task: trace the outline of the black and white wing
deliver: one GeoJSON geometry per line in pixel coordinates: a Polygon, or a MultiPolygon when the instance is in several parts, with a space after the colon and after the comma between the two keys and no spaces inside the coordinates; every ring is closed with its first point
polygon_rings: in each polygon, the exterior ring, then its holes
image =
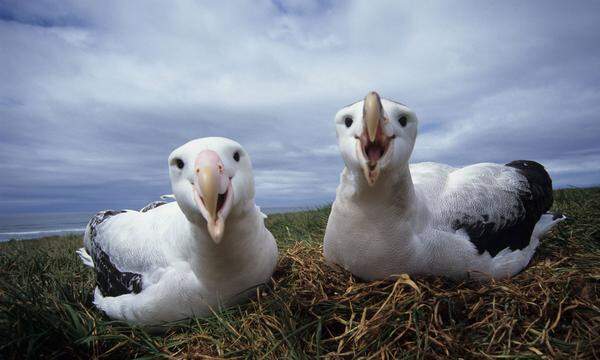
{"type": "Polygon", "coordinates": [[[84,240],[86,253],[80,248],[80,256],[86,256],[91,259],[96,277],[96,284],[103,296],[117,296],[129,293],[139,293],[142,288],[142,275],[138,273],[120,270],[111,258],[108,252],[103,249],[102,240],[106,241],[101,233],[102,224],[112,217],[126,212],[122,211],[107,210],[98,213],[92,218],[88,224],[84,240]]]}
{"type": "Polygon", "coordinates": [[[146,284],[144,277],[165,268],[168,264],[166,251],[175,249],[167,244],[169,240],[169,234],[165,233],[173,219],[179,214],[177,203],[167,203],[163,201],[155,201],[142,208],[141,211],[125,210],[116,211],[112,210],[102,211],[96,214],[88,223],[84,236],[84,247],[77,252],[84,263],[95,269],[97,286],[103,296],[117,296],[130,293],[138,294],[146,284]]]}
{"type": "Polygon", "coordinates": [[[474,165],[453,171],[448,176],[445,186],[438,199],[438,205],[432,208],[435,220],[439,225],[451,227],[454,231],[465,231],[480,254],[487,252],[493,257],[507,247],[512,250],[523,249],[529,245],[534,228],[541,216],[549,210],[553,202],[551,179],[542,165],[534,161],[518,160],[504,165],[487,163],[474,165]]]}

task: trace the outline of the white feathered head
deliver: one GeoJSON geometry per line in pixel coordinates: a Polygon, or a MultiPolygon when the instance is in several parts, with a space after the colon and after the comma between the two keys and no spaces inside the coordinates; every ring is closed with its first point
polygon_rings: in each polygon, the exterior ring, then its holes
{"type": "Polygon", "coordinates": [[[254,182],[250,157],[240,144],[230,139],[218,137],[208,137],[191,141],[174,150],[169,157],[168,163],[172,189],[179,206],[189,221],[199,226],[206,224],[209,233],[215,243],[219,243],[222,238],[227,217],[241,204],[254,198],[254,182]]]}
{"type": "Polygon", "coordinates": [[[338,111],[335,118],[336,133],[340,150],[346,166],[351,172],[362,175],[366,181],[369,186],[374,186],[382,173],[397,169],[407,164],[415,143],[418,121],[415,113],[406,106],[400,103],[382,98],[375,92],[370,92],[363,100],[345,107],[338,111]]]}

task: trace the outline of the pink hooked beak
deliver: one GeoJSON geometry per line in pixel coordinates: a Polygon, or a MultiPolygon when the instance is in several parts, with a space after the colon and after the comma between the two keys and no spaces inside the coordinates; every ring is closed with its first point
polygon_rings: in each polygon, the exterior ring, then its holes
{"type": "Polygon", "coordinates": [[[225,225],[225,220],[230,210],[233,196],[233,192],[230,179],[225,172],[224,166],[218,154],[211,150],[204,150],[197,155],[195,162],[195,179],[194,183],[195,201],[207,223],[208,230],[211,237],[216,244],[220,243],[223,236],[225,225]]]}

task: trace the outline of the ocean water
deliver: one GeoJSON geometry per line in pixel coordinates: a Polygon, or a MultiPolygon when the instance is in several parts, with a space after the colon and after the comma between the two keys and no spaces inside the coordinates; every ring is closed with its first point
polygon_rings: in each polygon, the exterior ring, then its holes
{"type": "MultiPolygon", "coordinates": [[[[0,242],[2,242],[14,239],[20,240],[25,239],[32,239],[50,236],[70,234],[82,234],[89,220],[94,214],[94,212],[57,212],[55,213],[42,213],[0,214],[0,242]]],[[[304,210],[309,208],[279,207],[261,207],[261,210],[267,214],[280,213],[304,210]]]]}
{"type": "Polygon", "coordinates": [[[0,214],[0,242],[12,239],[31,239],[56,235],[62,235],[70,233],[83,233],[86,225],[94,213],[82,212],[62,212],[60,213],[40,213],[0,214]]]}

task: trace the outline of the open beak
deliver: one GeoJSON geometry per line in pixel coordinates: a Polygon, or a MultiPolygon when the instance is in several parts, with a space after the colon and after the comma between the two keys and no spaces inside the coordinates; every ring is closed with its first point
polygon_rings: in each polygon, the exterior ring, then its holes
{"type": "Polygon", "coordinates": [[[219,244],[223,236],[226,218],[230,210],[233,197],[233,192],[230,179],[225,172],[223,164],[218,154],[211,150],[204,150],[197,155],[195,162],[195,173],[194,190],[196,203],[201,213],[206,220],[209,234],[215,243],[219,244]]]}
{"type": "Polygon", "coordinates": [[[391,151],[390,143],[394,137],[387,136],[383,130],[383,126],[388,120],[385,116],[380,97],[375,91],[368,93],[365,98],[363,108],[363,113],[364,129],[356,144],[357,155],[361,161],[361,166],[368,185],[373,186],[379,177],[382,159],[386,159],[391,151]]]}

